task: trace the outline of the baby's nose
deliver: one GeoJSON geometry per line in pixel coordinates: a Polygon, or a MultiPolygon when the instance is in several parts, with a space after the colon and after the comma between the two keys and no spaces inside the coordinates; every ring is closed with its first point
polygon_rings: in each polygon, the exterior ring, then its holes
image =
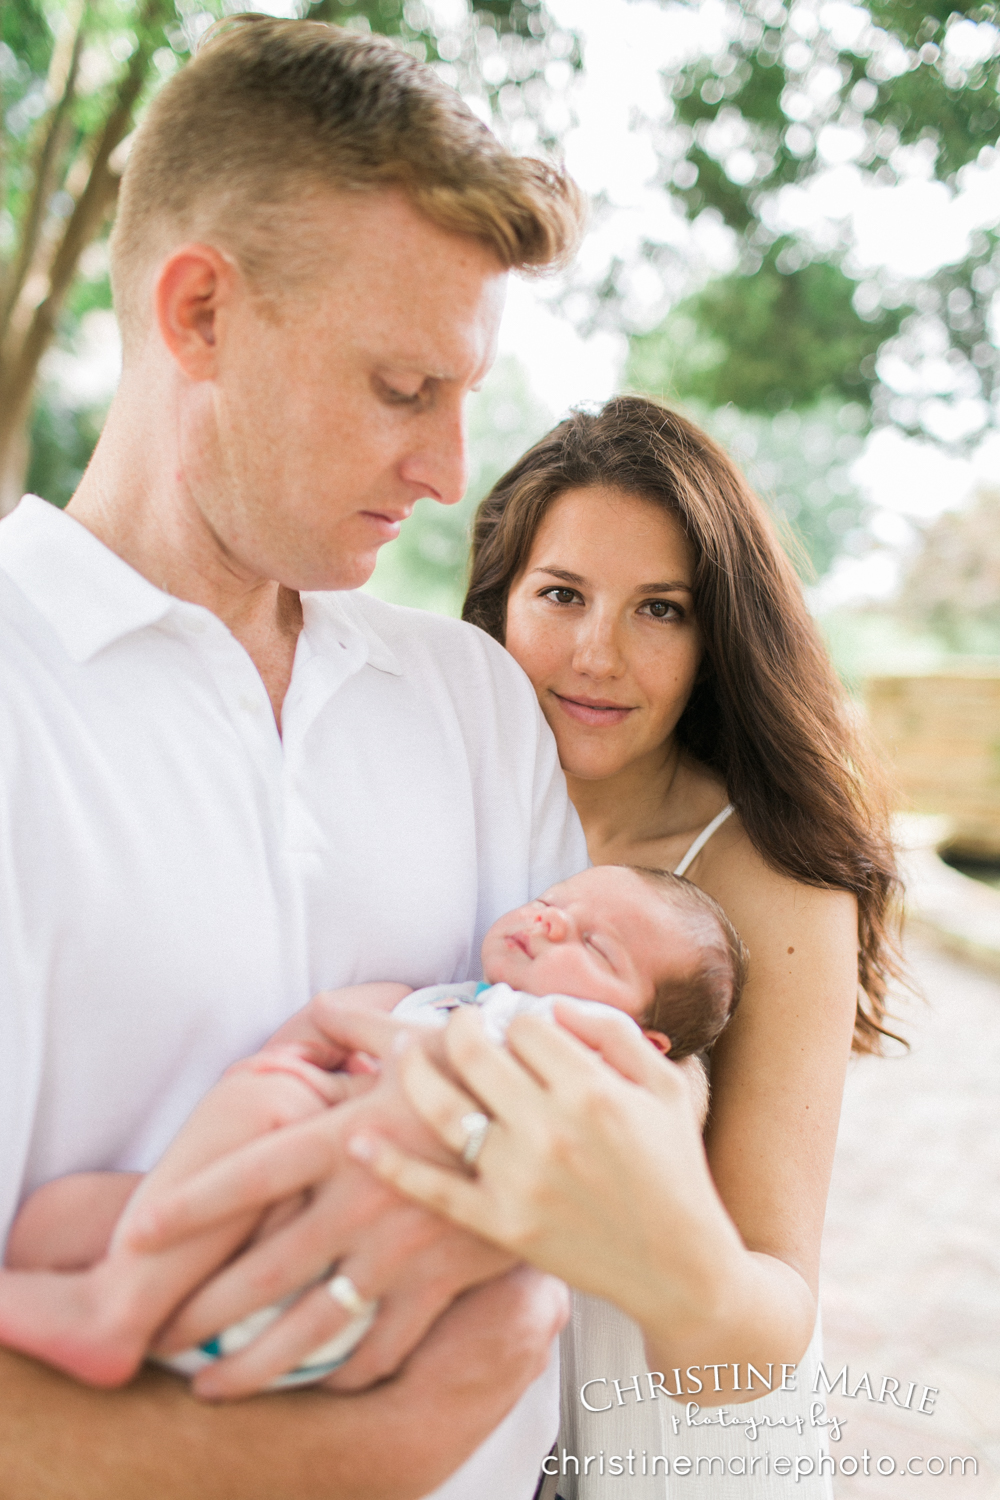
{"type": "Polygon", "coordinates": [[[544,925],[549,941],[560,942],[564,941],[567,935],[569,926],[567,917],[560,909],[551,906],[544,909],[541,919],[544,925]]]}

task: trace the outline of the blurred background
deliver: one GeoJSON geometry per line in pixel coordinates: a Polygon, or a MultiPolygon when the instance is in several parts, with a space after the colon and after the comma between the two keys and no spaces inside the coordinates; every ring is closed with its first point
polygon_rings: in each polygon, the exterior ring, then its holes
{"type": "MultiPolygon", "coordinates": [[[[1000,1492],[996,1348],[1000,1347],[1000,1171],[992,1141],[1000,1050],[1000,25],[997,5],[928,0],[420,0],[270,0],[0,0],[0,515],[28,488],[64,506],[86,465],[119,373],[119,344],[108,288],[107,234],[131,132],[156,89],[186,62],[205,27],[224,12],[253,8],[386,32],[441,73],[516,151],[557,153],[592,197],[592,228],[576,265],[562,277],[513,283],[498,363],[471,409],[472,482],[463,503],[447,511],[422,500],[367,587],[391,600],[457,615],[463,594],[468,525],[477,502],[506,465],[573,405],[596,403],[623,387],[653,393],[681,406],[726,445],[771,507],[837,665],[895,765],[910,888],[911,969],[933,1005],[908,1011],[909,1056],[862,1063],[850,1079],[830,1215],[825,1272],[829,1346],[852,1365],[897,1360],[880,1372],[941,1387],[946,1432],[984,1465],[979,1480],[954,1481],[978,1497],[1000,1492]]],[[[838,1479],[839,1495],[902,1496],[907,1479],[838,1479]]],[[[910,1413],[899,1431],[871,1429],[891,1454],[913,1437],[910,1413]]]]}

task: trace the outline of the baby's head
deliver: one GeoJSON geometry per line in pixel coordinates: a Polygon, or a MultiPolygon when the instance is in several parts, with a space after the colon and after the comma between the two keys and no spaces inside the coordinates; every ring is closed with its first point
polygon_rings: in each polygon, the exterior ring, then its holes
{"type": "Polygon", "coordinates": [[[670,1056],[677,1059],[707,1047],[721,1031],[738,1000],[745,967],[743,946],[718,904],[690,882],[660,870],[625,866],[596,866],[554,886],[535,901],[500,918],[485,936],[482,952],[484,978],[534,995],[563,994],[606,1003],[629,1014],[647,1030],[670,1038],[670,1056]]]}

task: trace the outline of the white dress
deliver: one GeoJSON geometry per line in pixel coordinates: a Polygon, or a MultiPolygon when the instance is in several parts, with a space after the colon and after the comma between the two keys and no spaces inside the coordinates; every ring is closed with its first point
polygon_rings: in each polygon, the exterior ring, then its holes
{"type": "MultiPolygon", "coordinates": [[[[772,1392],[753,1402],[694,1411],[683,1402],[650,1395],[649,1369],[640,1328],[618,1308],[600,1299],[574,1292],[572,1318],[561,1338],[562,1420],[555,1456],[558,1475],[546,1481],[540,1495],[549,1500],[680,1500],[789,1500],[831,1500],[830,1460],[820,1399],[812,1394],[822,1350],[819,1321],[809,1348],[793,1372],[786,1370],[788,1390],[780,1390],[781,1368],[771,1371],[772,1392]],[[589,1411],[581,1396],[582,1388],[591,1407],[611,1406],[607,1411],[589,1411]]],[[[729,805],[700,833],[674,873],[683,875],[706,842],[733,810],[729,805]]],[[[706,1357],[721,1361],[717,1377],[709,1369],[695,1372],[709,1390],[715,1378],[732,1390],[733,1366],[721,1367],[727,1351],[706,1351],[706,1357]]],[[[677,1379],[672,1371],[661,1373],[666,1389],[674,1389],[677,1379]]],[[[745,1364],[735,1376],[744,1389],[748,1378],[745,1364]]],[[[682,1391],[695,1389],[681,1371],[682,1391]]]]}

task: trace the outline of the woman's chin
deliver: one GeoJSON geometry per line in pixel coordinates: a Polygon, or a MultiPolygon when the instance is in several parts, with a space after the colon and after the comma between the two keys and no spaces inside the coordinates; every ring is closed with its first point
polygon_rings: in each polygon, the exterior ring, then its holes
{"type": "Polygon", "coordinates": [[[596,782],[606,780],[615,776],[625,769],[631,763],[631,756],[564,756],[560,752],[560,763],[568,781],[596,782]]]}

